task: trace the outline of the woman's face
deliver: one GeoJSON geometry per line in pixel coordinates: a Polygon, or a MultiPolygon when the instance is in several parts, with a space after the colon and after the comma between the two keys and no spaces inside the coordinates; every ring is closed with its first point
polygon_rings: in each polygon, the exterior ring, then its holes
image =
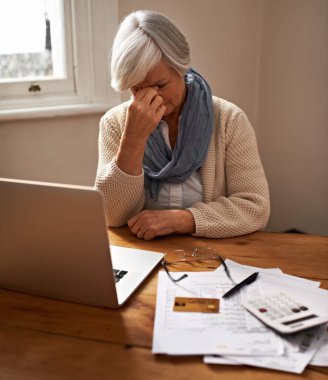
{"type": "Polygon", "coordinates": [[[165,60],[161,60],[158,64],[153,67],[148,73],[145,79],[139,84],[131,88],[131,93],[135,96],[140,89],[149,87],[157,89],[158,93],[163,99],[166,110],[163,116],[164,117],[172,115],[180,115],[181,110],[185,101],[186,93],[187,92],[184,77],[180,74],[177,71],[167,64],[165,60]]]}

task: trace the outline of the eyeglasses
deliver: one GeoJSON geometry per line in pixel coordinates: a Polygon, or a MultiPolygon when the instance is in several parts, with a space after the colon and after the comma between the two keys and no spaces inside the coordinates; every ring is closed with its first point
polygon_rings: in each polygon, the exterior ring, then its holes
{"type": "Polygon", "coordinates": [[[195,261],[201,261],[205,260],[209,261],[214,260],[219,261],[223,266],[225,272],[233,284],[236,284],[232,278],[229,270],[224,260],[214,249],[210,248],[197,248],[191,251],[181,250],[176,250],[169,254],[165,254],[164,258],[162,259],[161,264],[169,277],[174,283],[176,283],[189,276],[187,274],[183,274],[183,275],[176,279],[173,277],[168,268],[168,266],[180,263],[191,263],[195,261]]]}

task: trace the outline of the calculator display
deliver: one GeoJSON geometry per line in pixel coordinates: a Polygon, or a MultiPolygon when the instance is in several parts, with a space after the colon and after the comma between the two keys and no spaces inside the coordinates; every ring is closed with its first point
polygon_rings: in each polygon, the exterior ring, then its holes
{"type": "Polygon", "coordinates": [[[290,325],[295,323],[300,322],[314,318],[318,317],[317,315],[313,314],[302,318],[300,318],[293,320],[285,322],[281,323],[285,325],[290,325]]]}

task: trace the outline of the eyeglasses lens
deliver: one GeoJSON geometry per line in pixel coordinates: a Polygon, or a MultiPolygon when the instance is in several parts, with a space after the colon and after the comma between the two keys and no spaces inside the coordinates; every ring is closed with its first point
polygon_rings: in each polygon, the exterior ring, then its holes
{"type": "Polygon", "coordinates": [[[196,248],[193,252],[192,256],[196,258],[205,259],[210,259],[215,258],[217,257],[217,253],[214,249],[208,248],[204,247],[206,248],[196,248]]]}
{"type": "Polygon", "coordinates": [[[198,248],[191,251],[181,249],[172,251],[166,254],[165,257],[165,262],[168,264],[178,262],[186,262],[199,259],[202,260],[206,259],[208,260],[212,259],[214,260],[218,258],[218,254],[217,253],[214,249],[208,248],[198,248]]]}
{"type": "Polygon", "coordinates": [[[177,250],[176,250],[166,253],[165,255],[165,259],[166,263],[172,263],[178,261],[182,261],[186,259],[187,257],[191,256],[191,253],[181,249],[177,250]]]}

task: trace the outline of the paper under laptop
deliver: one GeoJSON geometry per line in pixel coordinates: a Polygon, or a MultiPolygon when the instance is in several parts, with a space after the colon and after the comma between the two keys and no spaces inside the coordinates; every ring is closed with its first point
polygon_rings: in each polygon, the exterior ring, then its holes
{"type": "Polygon", "coordinates": [[[101,194],[92,187],[86,187],[0,178],[0,286],[11,289],[94,306],[117,308],[123,304],[162,259],[162,253],[119,247],[109,247],[109,243],[101,194]],[[119,270],[120,279],[117,283],[112,269],[119,270]]]}

